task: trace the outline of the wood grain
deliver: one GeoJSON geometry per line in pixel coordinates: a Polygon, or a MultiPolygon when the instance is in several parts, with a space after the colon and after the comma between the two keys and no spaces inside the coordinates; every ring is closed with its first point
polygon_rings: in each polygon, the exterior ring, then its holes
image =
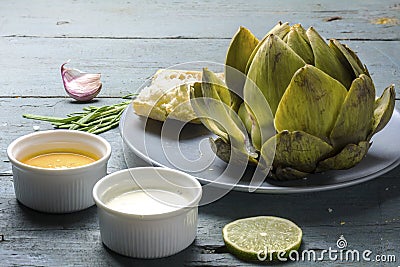
{"type": "MultiPolygon", "coordinates": [[[[0,118],[0,123],[7,134],[2,137],[1,147],[0,208],[0,232],[6,240],[0,243],[0,258],[5,262],[21,265],[39,266],[44,264],[50,266],[58,265],[67,262],[71,265],[80,265],[83,261],[85,266],[125,265],[136,264],[150,266],[160,266],[158,264],[198,266],[218,264],[222,266],[248,266],[248,264],[238,260],[227,252],[222,242],[221,229],[225,224],[238,218],[261,215],[271,215],[289,218],[298,224],[304,231],[303,249],[314,249],[318,251],[334,247],[337,239],[342,235],[346,237],[351,248],[360,250],[369,249],[377,253],[397,253],[400,238],[396,233],[400,228],[400,221],[397,202],[400,191],[399,168],[372,181],[348,188],[326,192],[288,195],[272,195],[232,192],[219,201],[200,208],[199,222],[197,239],[188,249],[174,256],[161,260],[141,261],[119,256],[106,248],[100,243],[96,209],[93,207],[84,211],[67,215],[52,215],[35,212],[18,203],[14,197],[11,170],[5,154],[6,145],[17,137],[33,131],[33,125],[39,125],[42,130],[51,128],[48,123],[23,119],[18,111],[59,116],[71,111],[71,105],[75,111],[86,105],[71,104],[67,99],[43,99],[15,98],[2,101],[2,109],[7,111],[0,118]],[[11,118],[5,114],[14,114],[11,118]]],[[[113,152],[109,166],[109,173],[126,167],[122,142],[116,129],[102,135],[112,144],[113,152]]],[[[96,105],[113,104],[118,99],[101,99],[96,105]]],[[[309,266],[308,263],[290,263],[295,266],[309,266]]]]}
{"type": "MultiPolygon", "coordinates": [[[[225,56],[230,40],[226,39],[200,40],[191,39],[165,40],[154,39],[142,40],[86,39],[57,39],[35,38],[0,38],[0,64],[1,74],[0,79],[1,85],[0,96],[21,96],[50,97],[66,96],[62,83],[59,69],[61,64],[71,59],[69,66],[80,69],[87,72],[102,73],[103,88],[99,97],[121,97],[130,92],[135,92],[158,68],[166,68],[179,64],[195,61],[208,61],[224,64],[225,56]]],[[[363,63],[367,65],[379,92],[391,83],[400,84],[400,53],[397,52],[400,47],[400,41],[342,41],[357,52],[363,63]]],[[[207,67],[206,62],[202,66],[207,67]]]]}
{"type": "MultiPolygon", "coordinates": [[[[395,205],[386,205],[384,213],[380,213],[381,205],[395,200],[400,192],[400,182],[398,178],[398,169],[380,178],[358,186],[326,192],[292,195],[267,195],[232,192],[217,202],[200,208],[200,215],[197,239],[188,249],[172,257],[155,261],[140,261],[120,256],[106,249],[99,240],[98,224],[96,214],[96,208],[92,207],[84,211],[67,215],[52,215],[35,212],[23,206],[16,201],[11,191],[11,177],[1,177],[0,188],[7,188],[6,193],[0,196],[0,229],[5,239],[1,244],[0,259],[19,265],[40,265],[44,263],[51,266],[65,262],[72,265],[84,262],[84,266],[91,266],[113,264],[145,264],[149,266],[160,264],[183,264],[192,266],[217,263],[226,266],[248,265],[229,255],[223,245],[221,230],[226,223],[242,217],[261,215],[273,215],[288,218],[296,222],[303,230],[304,236],[302,249],[312,249],[319,251],[330,247],[335,248],[337,239],[343,234],[346,238],[350,249],[364,250],[368,249],[376,253],[396,253],[400,239],[395,233],[400,229],[400,219],[395,205]]],[[[291,264],[297,266],[309,266],[306,262],[302,265],[291,264]]]]}
{"type": "Polygon", "coordinates": [[[193,1],[189,3],[183,0],[165,1],[132,1],[120,0],[111,2],[107,1],[81,2],[70,0],[59,2],[37,1],[33,4],[27,0],[23,0],[16,5],[14,1],[2,1],[0,23],[0,36],[83,38],[222,38],[230,38],[240,25],[250,28],[257,35],[262,35],[279,21],[288,21],[292,23],[301,23],[306,27],[314,25],[327,37],[376,40],[399,40],[398,26],[376,25],[371,22],[375,19],[382,17],[398,17],[398,0],[382,1],[348,1],[344,0],[334,1],[299,1],[295,0],[285,1],[265,1],[259,0],[247,1],[233,0],[228,2],[224,1],[193,1]],[[343,19],[326,22],[326,18],[339,15],[343,19]]]}

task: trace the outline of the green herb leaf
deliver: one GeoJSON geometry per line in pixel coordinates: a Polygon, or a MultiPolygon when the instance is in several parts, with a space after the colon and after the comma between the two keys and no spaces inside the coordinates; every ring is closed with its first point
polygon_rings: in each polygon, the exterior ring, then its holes
{"type": "MultiPolygon", "coordinates": [[[[50,122],[55,128],[60,129],[66,129],[77,130],[99,134],[109,130],[118,126],[121,117],[125,109],[132,101],[125,101],[112,105],[107,105],[99,107],[93,106],[88,106],[83,108],[83,111],[74,112],[69,114],[64,118],[58,117],[45,116],[29,114],[24,114],[23,117],[29,119],[45,121],[50,122]]],[[[130,98],[138,94],[129,94],[130,98]]]]}

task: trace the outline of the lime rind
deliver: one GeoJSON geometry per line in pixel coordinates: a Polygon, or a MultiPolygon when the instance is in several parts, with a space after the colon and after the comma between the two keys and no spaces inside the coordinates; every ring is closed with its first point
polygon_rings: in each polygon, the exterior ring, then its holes
{"type": "Polygon", "coordinates": [[[302,230],[295,224],[289,220],[282,218],[271,216],[258,216],[255,217],[240,219],[227,224],[222,231],[224,241],[228,251],[240,259],[253,261],[270,260],[279,260],[279,258],[287,258],[292,250],[298,250],[301,244],[302,236],[302,230]]]}

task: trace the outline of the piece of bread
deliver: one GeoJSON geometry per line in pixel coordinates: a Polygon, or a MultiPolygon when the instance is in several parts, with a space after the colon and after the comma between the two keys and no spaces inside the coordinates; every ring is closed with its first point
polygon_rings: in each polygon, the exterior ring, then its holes
{"type": "MultiPolygon", "coordinates": [[[[189,121],[195,123],[200,123],[190,104],[190,85],[197,81],[201,81],[202,72],[198,71],[177,70],[167,69],[159,69],[154,75],[149,86],[145,87],[133,101],[133,107],[136,114],[161,121],[165,121],[167,117],[183,121],[189,121]]],[[[223,73],[217,74],[219,78],[223,79],[223,73]]]]}

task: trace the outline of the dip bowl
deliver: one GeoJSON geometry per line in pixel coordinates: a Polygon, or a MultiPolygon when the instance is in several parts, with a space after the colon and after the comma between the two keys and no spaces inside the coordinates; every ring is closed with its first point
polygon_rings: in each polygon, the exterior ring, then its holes
{"type": "Polygon", "coordinates": [[[179,252],[187,247],[194,241],[197,231],[198,204],[202,194],[202,188],[198,181],[188,174],[175,170],[157,167],[139,167],[123,170],[110,174],[102,179],[94,186],[93,194],[98,210],[101,238],[103,243],[113,251],[126,256],[138,258],[157,258],[169,256],[179,252]]]}
{"type": "Polygon", "coordinates": [[[21,137],[12,142],[7,149],[7,154],[12,166],[13,178],[15,194],[19,202],[28,207],[38,211],[52,213],[69,213],[85,209],[93,205],[92,190],[94,185],[98,180],[107,175],[107,164],[111,154],[111,146],[106,140],[96,135],[84,132],[72,130],[51,130],[32,133],[21,137]],[[96,160],[89,164],[83,166],[68,168],[47,168],[32,166],[23,162],[25,158],[31,155],[39,155],[42,153],[49,153],[52,151],[79,151],[96,156],[96,160]]]}

